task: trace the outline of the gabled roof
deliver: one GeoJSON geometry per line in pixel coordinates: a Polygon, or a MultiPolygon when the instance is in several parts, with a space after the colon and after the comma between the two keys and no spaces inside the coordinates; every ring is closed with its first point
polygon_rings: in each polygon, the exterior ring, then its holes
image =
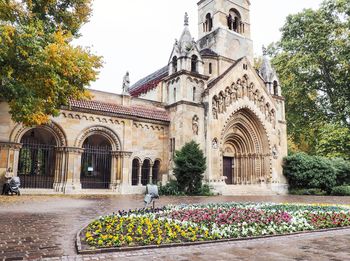
{"type": "Polygon", "coordinates": [[[108,113],[117,116],[132,116],[147,119],[169,122],[170,118],[166,110],[161,108],[150,107],[142,106],[126,106],[108,103],[98,101],[80,100],[81,101],[75,100],[69,100],[69,106],[71,109],[84,110],[99,112],[108,113]]]}
{"type": "Polygon", "coordinates": [[[228,74],[238,63],[244,59],[244,57],[243,57],[239,59],[234,63],[223,73],[219,76],[213,80],[208,84],[208,88],[210,88],[216,84],[228,74]]]}
{"type": "Polygon", "coordinates": [[[149,75],[144,78],[143,78],[130,87],[129,91],[130,95],[134,96],[138,96],[143,93],[145,93],[152,89],[156,87],[161,80],[168,76],[168,66],[164,66],[164,67],[149,75]]]}

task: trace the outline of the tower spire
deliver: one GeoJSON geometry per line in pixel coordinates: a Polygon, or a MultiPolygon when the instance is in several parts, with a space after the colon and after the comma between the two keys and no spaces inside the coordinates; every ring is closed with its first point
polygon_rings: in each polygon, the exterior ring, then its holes
{"type": "Polygon", "coordinates": [[[187,12],[185,12],[184,19],[184,25],[187,26],[189,25],[189,17],[187,12]]]}

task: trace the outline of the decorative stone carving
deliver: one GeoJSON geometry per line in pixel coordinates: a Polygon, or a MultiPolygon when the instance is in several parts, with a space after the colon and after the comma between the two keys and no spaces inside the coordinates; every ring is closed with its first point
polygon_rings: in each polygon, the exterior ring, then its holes
{"type": "Polygon", "coordinates": [[[216,138],[214,138],[212,142],[212,148],[216,150],[217,148],[218,150],[218,139],[216,138]]]}
{"type": "Polygon", "coordinates": [[[129,72],[126,72],[125,76],[123,78],[123,84],[122,86],[123,94],[127,94],[129,90],[130,86],[130,81],[129,72]]]}
{"type": "Polygon", "coordinates": [[[199,129],[199,119],[197,115],[195,115],[192,119],[192,127],[193,133],[194,135],[198,135],[199,129]]]}
{"type": "Polygon", "coordinates": [[[212,101],[212,111],[213,119],[218,119],[218,109],[217,102],[218,104],[217,99],[217,98],[215,95],[212,101]]]}
{"type": "Polygon", "coordinates": [[[101,135],[108,139],[110,142],[112,146],[113,150],[120,150],[121,148],[121,143],[117,135],[110,129],[106,127],[102,126],[94,126],[86,129],[80,134],[76,140],[75,145],[75,147],[82,147],[82,145],[86,138],[92,135],[97,134],[101,135]]]}

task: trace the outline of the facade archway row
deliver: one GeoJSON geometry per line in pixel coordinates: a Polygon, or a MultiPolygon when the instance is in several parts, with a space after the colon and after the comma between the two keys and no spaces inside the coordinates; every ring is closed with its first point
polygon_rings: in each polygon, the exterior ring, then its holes
{"type": "Polygon", "coordinates": [[[48,124],[34,127],[26,127],[19,124],[15,126],[10,135],[10,143],[19,145],[9,147],[9,153],[12,153],[14,159],[10,167],[6,170],[8,175],[19,176],[21,177],[23,187],[31,189],[53,189],[57,192],[72,193],[78,193],[82,188],[91,189],[107,189],[118,190],[118,186],[123,183],[128,184],[127,178],[129,175],[129,160],[131,152],[122,151],[123,145],[117,133],[113,130],[105,126],[91,126],[84,129],[77,135],[73,147],[69,147],[66,134],[63,129],[55,121],[48,124]],[[86,184],[90,181],[90,185],[86,184]]]}
{"type": "Polygon", "coordinates": [[[131,185],[134,186],[145,186],[148,184],[156,184],[161,181],[160,171],[161,165],[161,160],[158,158],[151,159],[150,157],[146,157],[142,158],[135,156],[132,160],[132,166],[131,185]]]}

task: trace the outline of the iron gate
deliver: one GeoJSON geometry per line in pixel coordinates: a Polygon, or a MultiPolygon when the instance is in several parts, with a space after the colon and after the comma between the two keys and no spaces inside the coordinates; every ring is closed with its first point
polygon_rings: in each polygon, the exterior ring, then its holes
{"type": "Polygon", "coordinates": [[[83,146],[84,148],[84,152],[82,156],[81,171],[81,183],[83,189],[109,189],[109,185],[111,180],[111,158],[112,160],[111,148],[108,146],[97,147],[99,146],[92,146],[87,144],[83,146]]]}
{"type": "Polygon", "coordinates": [[[52,189],[54,181],[56,155],[55,150],[55,146],[51,145],[34,143],[35,141],[23,143],[22,147],[19,154],[18,176],[20,177],[21,183],[21,187],[25,188],[48,189],[52,189]]]}

